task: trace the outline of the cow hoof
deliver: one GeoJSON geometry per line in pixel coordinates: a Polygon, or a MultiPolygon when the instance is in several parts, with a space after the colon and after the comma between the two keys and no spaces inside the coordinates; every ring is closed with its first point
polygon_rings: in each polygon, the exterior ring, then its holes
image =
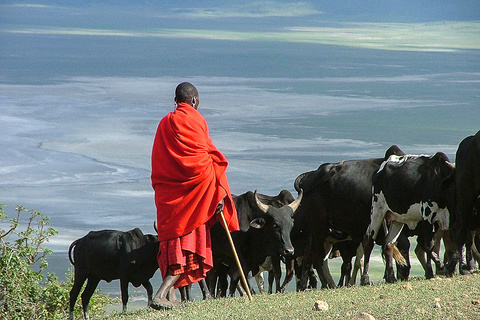
{"type": "Polygon", "coordinates": [[[471,274],[471,271],[469,269],[465,268],[460,268],[460,274],[463,275],[467,275],[471,274]]]}
{"type": "Polygon", "coordinates": [[[435,277],[433,272],[433,268],[432,270],[429,270],[425,272],[425,278],[427,279],[431,279],[435,277]]]}
{"type": "Polygon", "coordinates": [[[370,283],[369,276],[362,276],[361,281],[361,285],[363,286],[370,285],[370,283]]]}
{"type": "Polygon", "coordinates": [[[396,282],[396,278],[393,276],[394,277],[390,276],[386,278],[386,283],[394,283],[396,282]]]}

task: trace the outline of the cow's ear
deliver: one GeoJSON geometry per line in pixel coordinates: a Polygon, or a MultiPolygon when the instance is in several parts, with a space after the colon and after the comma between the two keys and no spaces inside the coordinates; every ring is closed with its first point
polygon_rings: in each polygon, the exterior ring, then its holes
{"type": "Polygon", "coordinates": [[[260,229],[264,227],[266,222],[264,218],[256,218],[250,222],[250,226],[257,229],[260,229]]]}

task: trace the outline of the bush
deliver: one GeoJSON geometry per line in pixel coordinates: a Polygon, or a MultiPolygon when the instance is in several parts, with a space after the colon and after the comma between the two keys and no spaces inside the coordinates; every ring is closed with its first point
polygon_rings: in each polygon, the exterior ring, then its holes
{"type": "MultiPolygon", "coordinates": [[[[67,277],[67,281],[60,283],[54,274],[47,274],[46,279],[42,273],[49,267],[45,258],[52,251],[41,246],[51,237],[58,233],[55,229],[48,227],[49,218],[33,210],[28,210],[20,206],[16,208],[16,217],[7,222],[8,216],[4,210],[4,206],[0,201],[0,226],[10,225],[6,230],[0,229],[0,319],[64,319],[68,316],[69,292],[73,284],[73,276],[71,272],[67,277]],[[28,217],[21,221],[25,215],[28,217]],[[35,265],[38,271],[34,271],[35,265]],[[8,241],[11,237],[13,241],[8,241]]],[[[90,311],[92,315],[104,313],[104,307],[115,300],[103,295],[92,296],[90,311]]],[[[80,315],[80,308],[77,303],[75,310],[76,314],[80,315]]]]}

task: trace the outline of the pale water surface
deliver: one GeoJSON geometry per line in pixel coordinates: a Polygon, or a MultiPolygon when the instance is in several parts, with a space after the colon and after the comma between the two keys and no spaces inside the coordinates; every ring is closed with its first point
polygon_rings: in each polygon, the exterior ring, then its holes
{"type": "MultiPolygon", "coordinates": [[[[452,161],[459,142],[480,129],[480,51],[474,46],[480,38],[476,26],[467,24],[462,30],[472,30],[461,44],[450,43],[445,37],[442,48],[432,46],[418,50],[381,49],[381,44],[366,48],[344,39],[337,44],[318,38],[314,41],[296,41],[287,34],[261,41],[261,36],[295,27],[340,27],[332,16],[328,22],[316,16],[313,3],[308,5],[310,14],[298,12],[298,17],[274,16],[262,19],[247,16],[241,7],[229,6],[244,14],[226,21],[200,16],[182,16],[176,7],[128,10],[117,4],[101,6],[101,10],[93,4],[76,7],[60,0],[57,6],[20,5],[13,2],[0,3],[0,199],[11,216],[17,204],[37,210],[51,217],[51,226],[60,232],[46,245],[56,252],[51,258],[51,266],[61,278],[68,268],[67,250],[71,242],[92,230],[107,229],[127,230],[137,227],[151,234],[155,211],[150,180],[150,152],[158,120],[174,109],[173,92],[178,82],[191,81],[200,91],[200,110],[207,120],[213,141],[229,160],[228,175],[232,191],[237,194],[250,190],[272,195],[284,188],[294,192],[293,181],[300,173],[314,169],[324,162],[381,157],[390,145],[396,144],[407,153],[431,154],[442,150],[452,161]],[[225,38],[224,31],[239,32],[238,38],[225,38]],[[165,36],[169,28],[177,32],[165,36]]],[[[118,296],[118,281],[104,288],[118,296]]],[[[140,287],[137,300],[143,306],[144,290],[140,287]]],[[[156,289],[161,281],[158,272],[153,280],[156,289]]],[[[333,29],[332,34],[342,35],[341,29],[333,29]]],[[[437,26],[426,25],[435,32],[437,26]]]]}

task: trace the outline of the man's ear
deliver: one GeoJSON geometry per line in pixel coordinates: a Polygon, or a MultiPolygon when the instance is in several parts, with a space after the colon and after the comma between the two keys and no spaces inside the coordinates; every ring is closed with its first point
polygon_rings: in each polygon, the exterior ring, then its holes
{"type": "Polygon", "coordinates": [[[264,227],[266,222],[265,223],[265,219],[261,218],[256,218],[250,222],[250,226],[257,229],[260,229],[264,227]]]}

